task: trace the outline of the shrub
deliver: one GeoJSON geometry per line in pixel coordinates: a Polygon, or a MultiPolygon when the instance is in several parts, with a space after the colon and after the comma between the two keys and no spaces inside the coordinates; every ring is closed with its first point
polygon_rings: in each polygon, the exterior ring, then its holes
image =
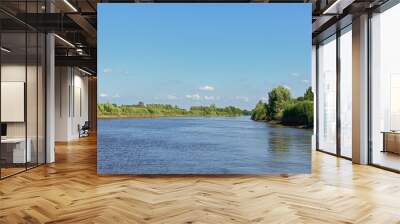
{"type": "Polygon", "coordinates": [[[296,101],[285,106],[282,116],[282,124],[287,125],[304,125],[304,126],[309,128],[313,126],[313,102],[309,100],[306,100],[302,101],[296,101]]]}
{"type": "Polygon", "coordinates": [[[246,111],[243,111],[239,108],[231,106],[221,108],[214,105],[208,106],[194,106],[187,110],[179,107],[175,105],[163,104],[150,104],[144,105],[144,103],[141,105],[118,105],[109,103],[97,104],[98,112],[99,117],[103,115],[110,116],[142,116],[146,115],[157,116],[180,116],[184,115],[199,116],[237,116],[244,115],[246,111]]]}

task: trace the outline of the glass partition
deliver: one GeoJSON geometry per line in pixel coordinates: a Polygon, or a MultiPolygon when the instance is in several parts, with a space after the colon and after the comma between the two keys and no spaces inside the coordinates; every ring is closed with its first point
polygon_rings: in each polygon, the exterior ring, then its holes
{"type": "Polygon", "coordinates": [[[3,33],[1,35],[1,45],[2,49],[1,64],[1,123],[2,134],[1,139],[1,156],[2,166],[1,175],[4,177],[26,170],[26,162],[30,162],[31,152],[26,150],[26,109],[25,103],[26,89],[26,76],[27,72],[26,59],[27,54],[26,49],[26,32],[3,33]]]}
{"type": "Polygon", "coordinates": [[[371,20],[372,44],[371,98],[370,107],[371,131],[372,148],[371,159],[373,164],[397,170],[400,170],[400,102],[399,98],[400,94],[400,65],[399,61],[400,43],[400,32],[398,32],[398,23],[400,20],[400,5],[397,5],[384,12],[373,16],[371,20]]]}
{"type": "Polygon", "coordinates": [[[320,44],[318,48],[318,109],[318,149],[331,153],[336,153],[336,83],[336,37],[335,35],[320,44]]]}
{"type": "MultiPolygon", "coordinates": [[[[45,50],[46,39],[44,34],[37,30],[0,12],[0,45],[1,49],[0,66],[0,83],[1,96],[0,99],[1,141],[0,148],[0,177],[1,179],[39,165],[45,163],[45,62],[46,55],[45,50]]],[[[20,1],[17,5],[12,2],[7,6],[19,6],[16,9],[18,13],[42,13],[44,1],[24,2],[20,1]]],[[[1,2],[0,6],[4,6],[5,2],[1,2]]]]}

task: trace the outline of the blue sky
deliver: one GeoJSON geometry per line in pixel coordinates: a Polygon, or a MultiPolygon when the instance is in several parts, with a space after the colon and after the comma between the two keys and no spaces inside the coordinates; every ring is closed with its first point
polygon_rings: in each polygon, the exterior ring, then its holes
{"type": "Polygon", "coordinates": [[[111,102],[119,104],[134,104],[140,101],[147,103],[167,103],[186,108],[192,105],[200,105],[235,106],[251,110],[260,99],[266,100],[267,92],[277,85],[284,85],[291,89],[293,95],[301,96],[310,84],[311,76],[311,4],[158,4],[98,4],[98,92],[99,102],[111,102]]]}

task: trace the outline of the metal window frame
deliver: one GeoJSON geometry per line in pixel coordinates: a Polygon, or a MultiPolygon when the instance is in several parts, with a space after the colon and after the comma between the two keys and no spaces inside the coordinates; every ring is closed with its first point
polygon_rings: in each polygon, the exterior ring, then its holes
{"type": "MultiPolygon", "coordinates": [[[[372,25],[371,21],[373,17],[373,13],[382,13],[391,8],[399,4],[400,4],[400,0],[389,0],[382,5],[376,8],[367,11],[368,15],[367,46],[368,46],[367,63],[368,68],[367,70],[368,94],[367,98],[368,106],[367,104],[368,110],[368,122],[367,126],[368,130],[368,139],[367,137],[368,145],[368,159],[367,164],[374,167],[397,173],[400,173],[400,170],[378,164],[373,163],[373,152],[372,129],[372,91],[373,93],[372,84],[372,58],[373,54],[372,45],[372,25]]],[[[340,135],[341,131],[340,120],[340,87],[337,86],[336,101],[337,102],[336,109],[337,112],[336,117],[337,126],[336,147],[337,145],[336,153],[329,152],[319,148],[319,109],[318,111],[319,103],[319,59],[318,52],[319,44],[324,41],[331,37],[332,35],[336,35],[337,49],[340,44],[340,36],[343,34],[339,33],[353,23],[351,23],[340,29],[337,27],[336,34],[330,35],[319,41],[316,45],[316,107],[316,150],[324,153],[349,160],[353,159],[342,155],[340,141],[341,143],[340,135]]],[[[337,77],[336,84],[340,86],[340,65],[338,65],[340,62],[340,49],[336,51],[337,61],[337,77]]]]}
{"type": "Polygon", "coordinates": [[[341,85],[341,68],[340,45],[340,41],[341,36],[345,33],[344,30],[349,29],[347,28],[353,24],[351,23],[344,26],[345,27],[340,27],[339,24],[336,24],[336,32],[326,37],[318,42],[316,46],[316,95],[316,151],[322,152],[331,155],[348,160],[352,161],[352,158],[342,155],[341,144],[341,119],[340,114],[341,110],[340,106],[341,100],[340,93],[341,95],[340,83],[341,85]],[[319,62],[319,51],[318,51],[320,44],[326,41],[334,36],[336,37],[331,41],[336,41],[336,75],[336,149],[335,153],[330,152],[320,148],[319,139],[319,116],[320,118],[319,111],[319,82],[320,78],[319,67],[320,67],[319,62]]]}
{"type": "Polygon", "coordinates": [[[373,67],[372,61],[373,55],[372,40],[373,42],[372,33],[373,29],[372,25],[373,13],[383,13],[391,8],[400,4],[400,0],[389,0],[377,8],[372,10],[368,11],[368,15],[367,26],[368,27],[367,34],[367,46],[368,44],[367,63],[368,68],[367,71],[367,81],[368,85],[367,105],[368,109],[367,113],[368,121],[367,129],[368,135],[367,139],[368,143],[368,156],[367,160],[368,165],[379,168],[385,170],[397,173],[400,173],[400,169],[391,168],[391,167],[380,164],[374,163],[373,156],[373,144],[372,131],[373,133],[372,126],[372,115],[373,117],[372,108],[373,103],[372,96],[373,92],[372,83],[372,65],[373,67]]]}
{"type": "MultiPolygon", "coordinates": [[[[316,103],[316,121],[317,125],[316,142],[316,151],[322,152],[331,155],[337,156],[338,149],[337,138],[338,137],[337,132],[337,105],[336,106],[336,153],[333,153],[326,150],[320,148],[320,143],[319,136],[320,138],[319,131],[320,131],[319,122],[320,117],[319,112],[319,93],[320,85],[319,87],[320,75],[321,75],[319,71],[320,66],[319,59],[319,49],[321,44],[331,38],[333,39],[330,41],[336,41],[336,71],[337,69],[337,45],[338,45],[337,41],[338,37],[334,35],[337,35],[337,32],[336,32],[332,34],[319,41],[317,45],[316,52],[317,55],[316,60],[316,84],[317,88],[316,98],[317,102],[316,103]],[[331,37],[335,36],[335,38],[331,37]]],[[[338,83],[336,79],[336,104],[337,104],[337,98],[338,92],[337,93],[338,83]]],[[[337,79],[337,70],[336,72],[336,77],[337,79]]]]}
{"type": "Polygon", "coordinates": [[[341,30],[337,29],[336,34],[336,153],[340,158],[341,156],[341,110],[340,106],[341,102],[341,91],[340,87],[341,83],[341,54],[340,50],[341,40],[341,30]]]}

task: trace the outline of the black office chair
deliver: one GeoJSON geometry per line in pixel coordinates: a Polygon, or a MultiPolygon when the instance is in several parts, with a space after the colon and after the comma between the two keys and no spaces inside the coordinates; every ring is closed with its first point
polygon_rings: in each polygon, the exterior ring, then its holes
{"type": "Polygon", "coordinates": [[[90,126],[89,121],[85,121],[84,125],[82,126],[78,125],[79,134],[79,138],[83,137],[87,137],[89,134],[90,126]]]}

